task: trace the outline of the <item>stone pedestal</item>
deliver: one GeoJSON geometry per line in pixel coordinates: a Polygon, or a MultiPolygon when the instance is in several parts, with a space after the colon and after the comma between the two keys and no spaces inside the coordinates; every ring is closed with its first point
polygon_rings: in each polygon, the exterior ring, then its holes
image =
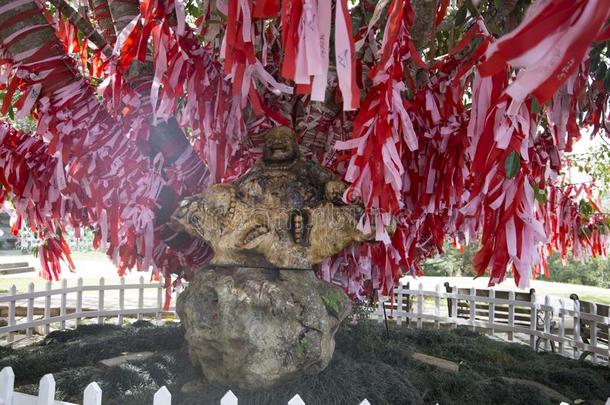
{"type": "Polygon", "coordinates": [[[284,383],[300,375],[318,373],[328,366],[334,351],[334,336],[340,323],[350,312],[351,305],[349,299],[340,288],[318,279],[312,271],[232,267],[228,268],[212,268],[200,270],[177,300],[177,311],[185,327],[191,360],[195,365],[200,367],[205,377],[210,381],[251,389],[270,387],[284,383]]]}

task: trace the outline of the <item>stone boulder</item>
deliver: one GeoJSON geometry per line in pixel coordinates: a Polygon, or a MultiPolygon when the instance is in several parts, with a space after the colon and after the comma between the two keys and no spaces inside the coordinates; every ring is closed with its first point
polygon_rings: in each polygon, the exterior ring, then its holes
{"type": "Polygon", "coordinates": [[[211,268],[200,270],[177,300],[177,311],[185,328],[191,362],[200,368],[208,381],[227,384],[248,389],[264,388],[281,384],[301,375],[318,373],[328,366],[334,351],[334,336],[340,323],[350,313],[351,305],[349,299],[340,288],[318,279],[312,271],[232,267],[228,268],[211,268]]]}

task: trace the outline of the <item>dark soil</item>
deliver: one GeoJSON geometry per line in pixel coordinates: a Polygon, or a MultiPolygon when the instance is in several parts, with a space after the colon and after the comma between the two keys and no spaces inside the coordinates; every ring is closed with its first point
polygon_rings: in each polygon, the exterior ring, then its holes
{"type": "Polygon", "coordinates": [[[366,397],[373,405],[392,404],[529,404],[557,404],[555,400],[529,385],[507,383],[502,377],[534,381],[545,385],[573,400],[584,400],[583,404],[603,404],[610,395],[610,368],[567,359],[553,354],[535,353],[525,346],[494,341],[482,335],[464,330],[448,331],[417,330],[395,327],[390,329],[389,335],[375,323],[363,322],[356,326],[344,324],[337,335],[335,355],[329,367],[319,375],[303,377],[289,384],[274,389],[252,392],[211,384],[192,384],[203,379],[189,362],[182,330],[178,325],[155,327],[144,321],[125,327],[88,325],[69,331],[51,333],[42,343],[21,349],[0,348],[0,367],[12,366],[15,372],[17,391],[36,394],[39,378],[52,371],[56,380],[57,399],[81,403],[83,390],[89,382],[96,381],[102,387],[104,404],[151,405],[154,393],[165,384],[172,394],[172,404],[219,404],[220,399],[229,388],[238,396],[240,405],[257,404],[286,404],[297,392],[308,405],[357,405],[366,397]],[[449,374],[409,358],[414,350],[460,363],[460,371],[456,374],[449,374]],[[99,360],[129,352],[154,351],[156,355],[146,360],[133,362],[107,369],[96,367],[99,360]],[[190,387],[189,395],[180,390],[188,382],[190,387]]]}

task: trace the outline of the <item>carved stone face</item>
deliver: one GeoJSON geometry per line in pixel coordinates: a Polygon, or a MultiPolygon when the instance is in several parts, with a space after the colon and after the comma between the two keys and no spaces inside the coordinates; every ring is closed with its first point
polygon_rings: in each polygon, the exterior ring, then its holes
{"type": "Polygon", "coordinates": [[[280,127],[271,130],[266,134],[265,143],[263,147],[263,161],[268,164],[283,164],[292,162],[298,157],[298,146],[294,137],[293,132],[289,129],[284,127],[280,127]]]}

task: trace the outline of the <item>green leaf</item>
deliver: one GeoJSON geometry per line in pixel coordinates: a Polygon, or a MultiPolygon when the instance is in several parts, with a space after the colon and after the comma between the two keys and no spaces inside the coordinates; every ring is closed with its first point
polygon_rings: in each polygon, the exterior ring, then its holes
{"type": "Polygon", "coordinates": [[[455,15],[455,27],[460,27],[464,24],[466,19],[467,9],[465,5],[462,5],[455,15]]]}
{"type": "Polygon", "coordinates": [[[545,204],[547,200],[547,191],[544,189],[539,189],[537,185],[536,184],[532,182],[531,185],[533,189],[536,200],[541,204],[545,204]]]}
{"type": "Polygon", "coordinates": [[[586,218],[588,218],[593,211],[593,208],[590,203],[583,199],[579,201],[579,213],[580,213],[586,218]]]}
{"type": "Polygon", "coordinates": [[[541,110],[541,106],[540,105],[535,97],[532,97],[531,110],[531,111],[533,114],[537,114],[541,110]]]}
{"type": "Polygon", "coordinates": [[[202,13],[202,12],[196,3],[197,2],[192,1],[188,2],[185,6],[187,13],[191,15],[195,18],[201,17],[202,13]]]}
{"type": "Polygon", "coordinates": [[[512,151],[507,157],[505,161],[505,175],[507,179],[511,179],[515,177],[517,173],[520,166],[520,154],[516,151],[512,151]]]}

